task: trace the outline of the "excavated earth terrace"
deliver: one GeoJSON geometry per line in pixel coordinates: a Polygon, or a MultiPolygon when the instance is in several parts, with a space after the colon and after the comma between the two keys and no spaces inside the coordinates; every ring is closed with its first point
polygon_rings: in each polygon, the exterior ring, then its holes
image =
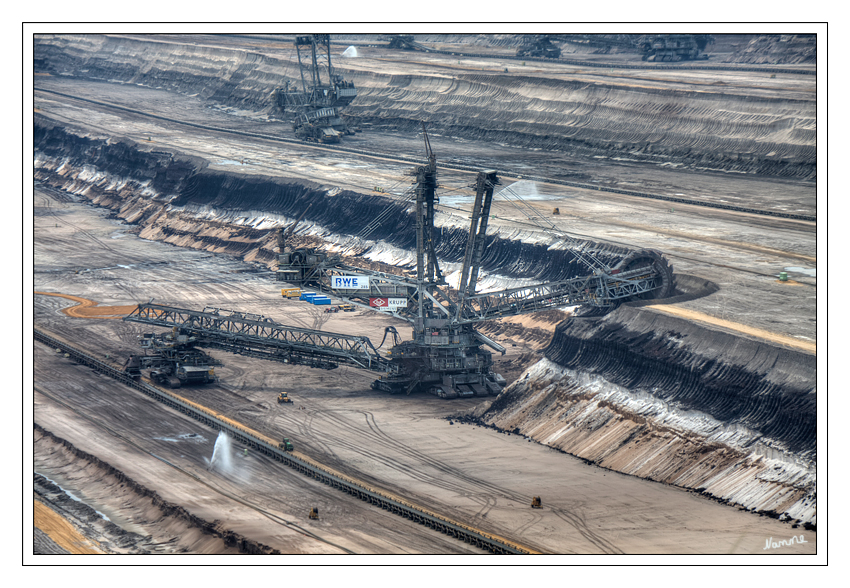
{"type": "MultiPolygon", "coordinates": [[[[425,119],[437,153],[467,167],[507,167],[494,205],[479,290],[495,289],[573,277],[585,272],[574,246],[611,266],[635,249],[658,249],[675,265],[678,291],[670,299],[625,305],[603,316],[569,309],[482,324],[481,331],[522,345],[502,361],[511,384],[497,399],[456,408],[453,419],[519,435],[607,469],[694,491],[725,503],[814,529],[816,522],[816,223],[719,211],[525,180],[516,172],[694,198],[780,212],[815,214],[816,144],[814,75],[735,72],[605,71],[510,61],[503,73],[506,38],[474,52],[493,51],[494,59],[454,59],[427,54],[362,48],[359,59],[337,59],[338,72],[358,87],[358,97],[345,114],[364,130],[346,143],[354,148],[419,157],[416,126],[425,119]],[[529,206],[578,240],[572,244],[529,222],[529,206]],[[780,270],[792,278],[780,283],[780,270]]],[[[35,44],[37,78],[34,129],[34,180],[41,195],[35,214],[60,225],[62,204],[98,206],[138,238],[234,257],[272,282],[277,230],[305,214],[291,242],[340,254],[353,266],[408,273],[415,264],[413,218],[405,193],[411,164],[182,126],[169,119],[291,139],[291,131],[269,105],[269,94],[293,76],[291,42],[195,37],[43,36],[35,44]],[[361,230],[386,211],[392,220],[362,236],[361,230]],[[123,112],[74,97],[124,106],[123,112]]],[[[474,173],[441,169],[436,251],[450,283],[456,280],[466,241],[474,173]]],[[[229,530],[217,536],[202,516],[192,528],[208,530],[178,547],[183,551],[268,553],[280,547],[229,530]]],[[[36,291],[45,291],[68,272],[112,271],[74,256],[62,266],[36,265],[36,291]]],[[[113,552],[157,552],[141,533],[123,539],[112,529],[113,552]]],[[[140,287],[126,285],[130,297],[107,302],[127,304],[154,296],[140,287]]],[[[62,435],[36,428],[37,446],[62,443],[62,435]]],[[[360,455],[347,466],[360,475],[377,475],[360,455]]],[[[337,459],[332,446],[318,441],[315,450],[337,459]]],[[[35,480],[43,495],[50,495],[49,481],[35,480]]],[[[612,546],[596,538],[591,543],[607,553],[612,546]]],[[[182,300],[165,291],[156,300],[182,300]]],[[[428,539],[420,549],[443,549],[428,539]]],[[[774,53],[777,44],[755,39],[774,53]]]]}

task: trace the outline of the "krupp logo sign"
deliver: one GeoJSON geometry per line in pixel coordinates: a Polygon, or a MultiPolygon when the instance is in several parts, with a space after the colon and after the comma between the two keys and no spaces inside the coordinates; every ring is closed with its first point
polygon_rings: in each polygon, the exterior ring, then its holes
{"type": "Polygon", "coordinates": [[[379,309],[379,310],[394,311],[400,308],[407,307],[408,302],[406,298],[396,298],[374,297],[370,299],[370,306],[379,309]]]}
{"type": "Polygon", "coordinates": [[[331,285],[332,289],[357,290],[370,290],[369,276],[333,276],[331,285]]]}

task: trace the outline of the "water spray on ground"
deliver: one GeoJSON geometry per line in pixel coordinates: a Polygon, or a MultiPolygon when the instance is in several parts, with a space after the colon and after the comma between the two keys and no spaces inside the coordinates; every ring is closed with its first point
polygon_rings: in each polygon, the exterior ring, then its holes
{"type": "Polygon", "coordinates": [[[232,457],[232,449],[231,440],[224,431],[220,431],[216,440],[212,456],[208,461],[208,470],[215,468],[224,473],[232,473],[233,468],[232,457]]]}

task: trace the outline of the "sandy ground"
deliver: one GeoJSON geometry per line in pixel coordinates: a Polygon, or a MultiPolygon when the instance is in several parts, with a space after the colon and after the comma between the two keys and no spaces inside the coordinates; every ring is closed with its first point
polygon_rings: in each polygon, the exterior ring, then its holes
{"type": "Polygon", "coordinates": [[[136,307],[136,305],[113,306],[100,306],[97,302],[83,298],[66,294],[36,291],[33,293],[37,295],[54,296],[64,298],[78,302],[76,306],[61,309],[63,313],[71,317],[82,318],[122,319],[132,312],[136,307]]]}
{"type": "MultiPolygon", "coordinates": [[[[220,385],[181,389],[181,394],[272,436],[290,436],[300,451],[339,470],[479,528],[501,534],[549,554],[629,553],[642,554],[686,553],[749,554],[816,553],[816,532],[804,531],[806,543],[765,550],[765,541],[801,534],[789,524],[744,512],[683,490],[603,470],[518,436],[454,422],[451,417],[475,408],[475,400],[445,402],[430,396],[388,396],[369,390],[370,374],[347,368],[324,372],[221,354],[220,385]],[[295,399],[294,405],[277,405],[273,398],[284,388],[295,399]],[[542,496],[544,509],[530,509],[531,496],[542,496]]],[[[202,519],[286,553],[472,553],[474,549],[302,478],[259,456],[233,451],[233,471],[207,470],[216,433],[36,344],[35,349],[35,393],[34,421],[48,431],[125,473],[129,478],[202,519]],[[311,507],[319,507],[320,521],[310,521],[305,516],[311,507]],[[50,398],[71,402],[75,413],[50,398]]],[[[38,193],[68,222],[57,228],[51,216],[35,216],[35,290],[68,294],[108,305],[123,305],[142,298],[196,309],[210,304],[264,314],[285,323],[310,325],[315,318],[306,304],[280,299],[279,283],[233,259],[137,239],[100,209],[38,193]],[[97,267],[92,264],[91,248],[98,248],[97,267]]],[[[97,353],[117,357],[134,351],[141,326],[121,321],[71,317],[61,311],[75,302],[60,297],[34,295],[35,324],[54,331],[97,353]]],[[[132,531],[134,522],[109,486],[89,484],[87,468],[74,468],[36,452],[35,468],[132,531]]],[[[390,318],[366,311],[331,315],[322,329],[378,336],[390,318]]]]}
{"type": "MultiPolygon", "coordinates": [[[[325,373],[214,353],[224,361],[219,385],[181,390],[182,395],[272,436],[290,436],[300,451],[339,470],[469,524],[554,554],[814,554],[817,549],[817,533],[727,506],[683,490],[603,470],[521,437],[460,423],[452,418],[476,408],[476,400],[441,401],[429,396],[385,396],[369,389],[370,375],[347,367],[325,373]],[[283,388],[296,402],[278,406],[274,399],[283,388]],[[531,496],[542,496],[543,509],[530,509],[531,496]],[[803,535],[805,543],[771,546],[803,535]]],[[[209,468],[216,433],[36,344],[34,348],[33,422],[123,473],[142,489],[210,524],[285,553],[309,554],[479,553],[471,547],[360,503],[234,447],[230,469],[209,468]],[[310,521],[305,514],[318,506],[320,521],[310,521]]],[[[198,309],[208,305],[262,314],[287,324],[368,335],[376,343],[388,323],[401,328],[405,323],[364,311],[321,316],[302,303],[283,300],[271,273],[220,255],[141,240],[103,210],[36,191],[34,290],[53,295],[34,295],[34,322],[111,359],[138,352],[136,337],[148,328],[98,316],[146,300],[198,309]]],[[[762,218],[539,183],[533,205],[546,215],[559,206],[555,226],[575,236],[662,250],[679,271],[717,281],[722,291],[705,299],[675,306],[675,312],[741,332],[756,329],[805,343],[816,339],[816,228],[813,224],[762,218]],[[775,281],[779,271],[788,271],[796,287],[775,281]]],[[[409,165],[287,146],[180,127],[37,93],[36,107],[55,120],[84,125],[95,134],[120,135],[207,158],[214,169],[304,178],[368,193],[374,186],[402,190],[409,165]]],[[[606,161],[576,162],[551,153],[518,153],[509,147],[433,136],[436,153],[486,169],[504,162],[513,169],[556,175],[560,169],[580,169],[603,184],[623,188],[813,213],[813,186],[799,182],[692,173],[606,161]]],[[[152,539],[135,544],[154,553],[236,553],[236,548],[156,509],[114,481],[111,473],[40,439],[33,444],[34,468],[106,515],[122,530],[152,539]],[[171,548],[173,536],[188,539],[171,548]]],[[[46,87],[119,103],[195,122],[272,133],[288,125],[244,118],[206,108],[200,99],[150,89],[39,77],[46,87]]],[[[706,73],[638,75],[617,71],[623,82],[655,89],[686,82],[693,87],[718,81],[765,95],[787,92],[788,81],[741,73],[706,73]]],[[[360,65],[408,73],[411,68],[482,71],[493,64],[471,59],[447,68],[430,57],[401,55],[391,63],[363,60],[360,65]]],[[[351,146],[403,153],[422,153],[419,137],[366,132],[350,139],[351,146]]],[[[441,171],[440,184],[460,198],[443,198],[442,212],[466,215],[470,174],[441,171]]],[[[494,226],[529,229],[528,220],[504,202],[494,204],[494,226]]],[[[509,349],[505,362],[540,347],[540,341],[506,334],[496,338],[509,349]]],[[[571,67],[569,77],[591,83],[607,74],[571,67]]],[[[526,75],[559,76],[549,64],[522,66],[526,75]]],[[[807,80],[798,80],[801,97],[811,91],[807,80]]]]}
{"type": "MultiPolygon", "coordinates": [[[[722,291],[680,307],[805,341],[817,340],[817,248],[815,224],[635,198],[617,194],[550,184],[524,182],[522,178],[502,177],[503,185],[526,195],[526,201],[548,219],[556,229],[573,236],[635,248],[650,248],[662,251],[678,272],[693,274],[717,282],[722,291]],[[783,270],[801,287],[789,288],[776,280],[783,270]],[[560,208],[560,216],[551,216],[554,207],[560,208]]],[[[154,149],[160,146],[203,157],[211,162],[210,168],[248,174],[276,175],[311,180],[368,194],[377,185],[390,194],[399,194],[410,185],[404,175],[411,166],[376,158],[358,158],[317,148],[309,149],[178,126],[77,102],[53,95],[37,94],[40,111],[56,120],[85,125],[95,133],[118,134],[145,143],[151,136],[154,149]]],[[[815,200],[813,184],[716,174],[685,173],[666,168],[631,165],[626,162],[596,161],[582,162],[580,168],[601,185],[757,207],[813,212],[815,200]]],[[[284,123],[254,120],[205,109],[200,100],[151,89],[53,78],[38,79],[46,87],[99,100],[107,93],[110,101],[133,108],[145,103],[145,109],[192,122],[286,136],[284,123]]],[[[484,169],[504,165],[513,169],[527,169],[529,174],[553,174],[577,166],[560,155],[517,150],[494,144],[432,136],[431,142],[439,161],[455,160],[484,169]]],[[[441,169],[438,182],[442,187],[440,212],[466,218],[472,201],[469,188],[475,174],[441,169]]],[[[349,147],[414,155],[422,152],[419,136],[372,132],[349,137],[349,147]]],[[[495,198],[490,226],[506,231],[541,231],[507,197],[495,198]]]]}
{"type": "Polygon", "coordinates": [[[34,515],[33,524],[59,546],[71,554],[83,555],[96,554],[102,554],[101,550],[97,549],[92,542],[82,535],[63,517],[55,512],[48,506],[38,500],[34,500],[34,515]]]}

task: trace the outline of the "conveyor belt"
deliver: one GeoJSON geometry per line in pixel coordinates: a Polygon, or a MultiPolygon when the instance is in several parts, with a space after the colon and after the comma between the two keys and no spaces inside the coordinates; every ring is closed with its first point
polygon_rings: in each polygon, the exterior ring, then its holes
{"type": "Polygon", "coordinates": [[[393,513],[446,534],[495,554],[532,554],[538,552],[509,540],[477,530],[412,504],[402,498],[371,487],[333,470],[297,452],[288,452],[280,449],[274,440],[237,422],[176,394],[159,388],[140,380],[135,380],[112,364],[102,361],[66,342],[38,329],[33,329],[34,339],[51,347],[60,349],[76,361],[139,391],[152,398],[216,430],[223,431],[241,443],[325,484],[393,513]]]}

